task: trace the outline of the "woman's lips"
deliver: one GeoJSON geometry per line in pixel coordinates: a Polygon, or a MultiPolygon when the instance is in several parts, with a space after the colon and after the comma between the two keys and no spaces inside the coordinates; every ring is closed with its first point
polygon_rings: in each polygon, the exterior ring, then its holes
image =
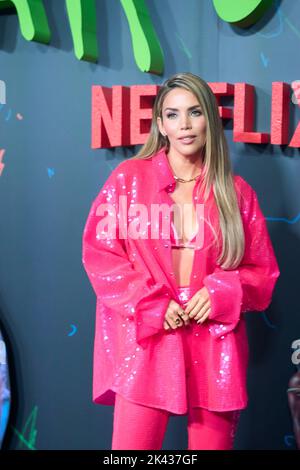
{"type": "Polygon", "coordinates": [[[190,144],[194,141],[196,137],[194,136],[192,137],[187,137],[178,139],[184,144],[190,144]]]}

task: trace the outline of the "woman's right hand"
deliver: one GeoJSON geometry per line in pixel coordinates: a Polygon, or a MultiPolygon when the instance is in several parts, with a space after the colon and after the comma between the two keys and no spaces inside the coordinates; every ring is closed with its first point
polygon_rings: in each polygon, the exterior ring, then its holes
{"type": "Polygon", "coordinates": [[[167,330],[172,329],[176,329],[184,325],[189,325],[190,321],[189,317],[184,311],[180,305],[175,301],[172,299],[169,303],[165,316],[164,323],[164,329],[167,330]]]}

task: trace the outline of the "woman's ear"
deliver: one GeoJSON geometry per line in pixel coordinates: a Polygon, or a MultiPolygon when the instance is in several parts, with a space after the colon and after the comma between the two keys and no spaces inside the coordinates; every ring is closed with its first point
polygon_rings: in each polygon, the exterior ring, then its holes
{"type": "Polygon", "coordinates": [[[162,122],[160,117],[157,117],[157,125],[159,130],[161,134],[165,137],[166,134],[165,133],[163,129],[162,122]]]}

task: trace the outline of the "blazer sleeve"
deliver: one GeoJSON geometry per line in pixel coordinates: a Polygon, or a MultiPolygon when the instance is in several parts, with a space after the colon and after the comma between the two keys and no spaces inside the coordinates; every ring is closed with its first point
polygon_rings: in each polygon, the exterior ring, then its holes
{"type": "Polygon", "coordinates": [[[110,175],[99,194],[93,202],[85,226],[82,241],[82,261],[86,272],[97,297],[97,301],[103,304],[118,316],[135,321],[136,329],[136,340],[140,345],[151,336],[163,330],[163,321],[169,303],[172,297],[169,287],[164,284],[155,283],[150,273],[145,271],[141,272],[134,268],[128,256],[124,239],[120,238],[119,209],[119,189],[124,182],[123,173],[119,172],[117,167],[110,175]]]}
{"type": "Polygon", "coordinates": [[[245,250],[243,258],[237,269],[233,270],[224,270],[218,267],[209,275],[204,278],[203,282],[209,293],[211,304],[209,319],[219,323],[209,330],[212,336],[219,337],[233,330],[239,322],[241,312],[254,311],[263,311],[270,305],[274,288],[280,273],[271,240],[268,231],[265,219],[260,207],[256,193],[249,184],[242,180],[247,187],[242,195],[241,212],[245,236],[245,250]]]}

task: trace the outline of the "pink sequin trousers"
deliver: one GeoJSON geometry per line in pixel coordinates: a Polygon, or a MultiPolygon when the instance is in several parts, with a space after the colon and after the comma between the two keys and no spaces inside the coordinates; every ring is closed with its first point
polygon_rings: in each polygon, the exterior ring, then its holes
{"type": "MultiPolygon", "coordinates": [[[[188,405],[188,421],[187,425],[188,439],[188,450],[232,450],[234,446],[234,440],[240,416],[240,410],[236,410],[224,412],[218,412],[195,406],[199,399],[199,395],[194,374],[199,372],[197,361],[194,357],[192,347],[193,343],[193,336],[197,335],[196,321],[191,321],[190,325],[179,327],[170,334],[181,334],[185,361],[188,405]]],[[[173,414],[165,410],[132,402],[121,395],[117,393],[115,402],[112,444],[112,450],[161,450],[168,423],[169,416],[173,414]]],[[[194,293],[189,286],[180,286],[178,290],[180,302],[183,308],[194,293]]]]}

